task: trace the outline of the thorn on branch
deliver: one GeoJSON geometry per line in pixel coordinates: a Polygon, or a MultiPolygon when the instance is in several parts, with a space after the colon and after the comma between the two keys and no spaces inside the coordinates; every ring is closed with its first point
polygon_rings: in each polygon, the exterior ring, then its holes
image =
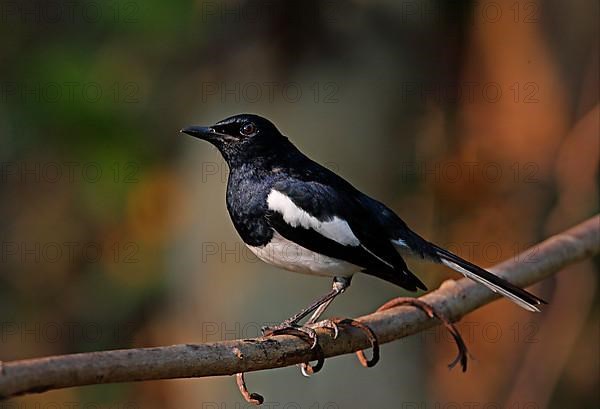
{"type": "Polygon", "coordinates": [[[255,405],[260,405],[264,402],[264,398],[260,394],[256,393],[250,393],[245,382],[244,373],[236,373],[236,381],[241,394],[248,403],[255,405]]]}
{"type": "Polygon", "coordinates": [[[379,343],[373,331],[366,325],[358,321],[351,319],[346,318],[338,322],[339,324],[353,327],[358,329],[365,333],[371,344],[372,352],[372,358],[370,359],[367,358],[363,350],[355,352],[359,360],[359,361],[363,367],[368,368],[375,366],[379,362],[380,356],[380,352],[379,343]]]}
{"type": "MultiPolygon", "coordinates": [[[[399,306],[405,305],[412,306],[421,310],[430,318],[436,318],[444,325],[455,341],[458,350],[456,358],[447,366],[451,369],[455,367],[459,363],[461,364],[462,372],[466,372],[469,356],[468,349],[460,333],[454,324],[442,313],[433,308],[433,307],[420,299],[404,297],[398,297],[387,302],[381,306],[376,311],[378,312],[387,310],[399,306]]],[[[364,358],[362,351],[358,351],[357,354],[361,363],[364,358]]]]}

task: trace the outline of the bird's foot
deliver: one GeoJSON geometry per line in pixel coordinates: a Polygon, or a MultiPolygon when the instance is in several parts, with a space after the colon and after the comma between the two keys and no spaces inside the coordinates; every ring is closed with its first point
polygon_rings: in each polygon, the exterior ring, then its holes
{"type": "Polygon", "coordinates": [[[302,326],[286,321],[282,322],[284,323],[274,326],[266,326],[261,328],[263,336],[283,335],[284,334],[296,336],[309,343],[311,350],[316,350],[318,354],[318,358],[317,362],[314,366],[307,362],[305,363],[299,364],[302,374],[308,377],[320,371],[324,364],[324,358],[321,350],[318,344],[318,339],[315,328],[330,328],[329,325],[319,323],[308,326],[302,326]]]}
{"type": "Polygon", "coordinates": [[[315,330],[308,326],[302,326],[291,322],[285,321],[279,325],[273,326],[266,326],[261,328],[261,332],[265,337],[277,335],[291,335],[296,336],[304,340],[310,344],[311,349],[316,348],[318,343],[318,338],[315,330]]]}
{"type": "MultiPolygon", "coordinates": [[[[323,367],[324,359],[322,352],[317,342],[318,340],[316,332],[313,328],[306,326],[301,326],[289,321],[284,321],[283,323],[273,326],[265,326],[260,329],[264,337],[284,334],[296,336],[309,343],[311,350],[315,348],[318,352],[318,360],[316,366],[311,366],[309,363],[301,364],[302,373],[307,376],[317,372],[323,367]]],[[[264,398],[259,394],[249,392],[244,379],[244,373],[236,373],[237,384],[241,394],[247,402],[253,405],[260,405],[264,402],[264,398]]]]}
{"type": "MultiPolygon", "coordinates": [[[[469,355],[465,342],[457,328],[446,315],[429,304],[419,299],[406,297],[398,297],[387,302],[377,309],[377,312],[387,310],[399,306],[412,306],[421,310],[430,318],[436,318],[444,325],[453,338],[457,346],[458,352],[456,358],[448,365],[451,369],[460,363],[463,372],[466,372],[469,355]]],[[[358,351],[357,355],[361,363],[364,358],[362,351],[358,351]]]]}
{"type": "Polygon", "coordinates": [[[314,329],[321,328],[328,330],[331,334],[331,336],[335,341],[339,335],[339,325],[340,319],[327,319],[325,320],[310,324],[308,324],[309,327],[314,329]]]}
{"type": "MultiPolygon", "coordinates": [[[[358,321],[347,318],[334,318],[332,319],[325,320],[312,324],[308,324],[313,328],[324,328],[330,331],[333,339],[337,339],[340,330],[340,326],[349,326],[360,330],[365,333],[371,345],[373,352],[371,359],[367,359],[362,350],[359,359],[362,365],[366,367],[373,367],[379,360],[379,344],[375,335],[371,329],[367,326],[358,321]]],[[[317,346],[319,353],[319,358],[316,365],[312,366],[309,362],[305,363],[299,364],[302,374],[308,377],[320,371],[324,364],[324,358],[321,349],[317,346]]]]}
{"type": "MultiPolygon", "coordinates": [[[[309,377],[313,375],[321,370],[324,364],[324,358],[320,349],[317,344],[319,352],[319,358],[316,364],[312,365],[308,362],[297,365],[300,367],[302,375],[309,377]]],[[[331,336],[334,340],[338,337],[339,333],[339,329],[338,324],[336,320],[330,319],[325,320],[314,323],[309,323],[306,325],[313,329],[321,328],[329,330],[331,332],[331,336]]]]}

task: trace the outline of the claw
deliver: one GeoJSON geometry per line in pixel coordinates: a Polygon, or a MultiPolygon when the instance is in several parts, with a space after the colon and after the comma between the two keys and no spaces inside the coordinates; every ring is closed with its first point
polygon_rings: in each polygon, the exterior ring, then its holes
{"type": "Polygon", "coordinates": [[[291,335],[296,336],[302,339],[310,344],[312,350],[317,346],[318,340],[316,332],[313,328],[291,324],[285,322],[279,325],[271,327],[264,327],[261,329],[263,336],[284,335],[291,335]]]}
{"type": "Polygon", "coordinates": [[[316,350],[318,354],[318,359],[316,365],[312,366],[309,362],[299,364],[298,366],[300,367],[302,375],[306,377],[310,377],[318,372],[323,368],[325,360],[323,353],[320,347],[319,348],[318,344],[316,350]]]}
{"type": "MultiPolygon", "coordinates": [[[[308,377],[320,371],[324,364],[324,359],[322,351],[318,344],[318,338],[314,328],[306,326],[300,326],[286,322],[281,323],[283,324],[271,327],[262,327],[261,329],[263,336],[282,335],[284,334],[296,336],[310,344],[310,348],[318,351],[318,359],[317,363],[314,367],[309,362],[299,364],[301,371],[304,376],[308,377]]],[[[314,325],[315,329],[321,327],[321,325],[314,325]]]]}
{"type": "Polygon", "coordinates": [[[338,338],[339,334],[339,328],[338,324],[335,319],[328,319],[313,324],[312,323],[310,327],[315,329],[318,328],[323,328],[328,330],[332,333],[332,337],[334,340],[338,338]]]}

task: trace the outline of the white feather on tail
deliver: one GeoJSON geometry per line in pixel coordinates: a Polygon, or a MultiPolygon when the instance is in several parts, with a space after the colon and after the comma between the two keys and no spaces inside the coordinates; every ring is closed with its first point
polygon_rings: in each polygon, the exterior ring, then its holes
{"type": "Polygon", "coordinates": [[[486,279],[485,278],[470,271],[451,261],[442,258],[441,262],[445,265],[462,274],[466,277],[484,285],[494,292],[503,295],[525,309],[534,312],[540,312],[540,309],[534,304],[527,301],[508,290],[486,279]]]}

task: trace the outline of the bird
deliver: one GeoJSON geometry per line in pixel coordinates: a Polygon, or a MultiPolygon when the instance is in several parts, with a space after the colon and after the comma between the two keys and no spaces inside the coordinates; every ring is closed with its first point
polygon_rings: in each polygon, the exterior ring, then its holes
{"type": "Polygon", "coordinates": [[[265,262],[290,271],[332,278],[332,286],[329,292],[278,325],[263,328],[263,332],[299,331],[310,338],[316,340],[314,328],[322,314],[335,298],[347,290],[355,273],[363,273],[377,277],[409,291],[427,290],[426,286],[408,267],[404,258],[411,257],[444,265],[500,294],[529,311],[538,312],[544,300],[441,247],[423,238],[412,230],[394,211],[379,201],[363,193],[342,177],[306,156],[267,119],[255,114],[238,114],[222,120],[210,126],[189,126],[179,131],[213,144],[223,157],[229,168],[226,193],[226,206],[234,227],[245,244],[257,257],[265,262]],[[299,323],[310,314],[305,324],[299,323]]]}

